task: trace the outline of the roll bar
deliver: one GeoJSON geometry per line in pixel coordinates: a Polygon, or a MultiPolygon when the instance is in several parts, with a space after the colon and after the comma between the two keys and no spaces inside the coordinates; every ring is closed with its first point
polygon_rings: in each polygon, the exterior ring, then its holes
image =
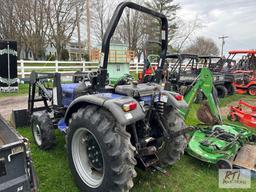
{"type": "Polygon", "coordinates": [[[102,45],[101,52],[100,67],[99,72],[100,70],[98,82],[100,88],[104,88],[107,76],[107,71],[108,59],[110,43],[111,38],[113,35],[121,17],[126,7],[148,14],[160,19],[161,21],[161,41],[162,45],[161,48],[160,59],[156,73],[155,78],[155,82],[160,81],[161,77],[161,75],[167,51],[168,39],[168,21],[165,15],[162,14],[147,8],[139,5],[132,2],[121,2],[117,7],[112,17],[104,35],[102,45]]]}

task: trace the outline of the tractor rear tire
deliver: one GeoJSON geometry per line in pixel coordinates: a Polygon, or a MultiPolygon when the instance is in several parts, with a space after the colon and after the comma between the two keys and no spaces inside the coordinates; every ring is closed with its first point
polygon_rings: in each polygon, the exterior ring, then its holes
{"type": "Polygon", "coordinates": [[[221,98],[225,98],[228,94],[228,90],[222,85],[217,85],[216,88],[218,93],[218,97],[221,98]]]}
{"type": "Polygon", "coordinates": [[[54,132],[54,127],[51,119],[47,113],[45,112],[37,112],[32,115],[32,124],[31,122],[32,127],[31,127],[34,140],[36,144],[40,149],[47,150],[51,148],[55,145],[56,141],[55,135],[54,132]]]}
{"type": "MultiPolygon", "coordinates": [[[[171,139],[164,138],[163,144],[157,152],[157,155],[159,159],[161,166],[165,167],[166,166],[175,164],[181,157],[184,153],[185,148],[187,143],[184,135],[181,135],[171,139]]],[[[165,113],[163,119],[164,119],[163,123],[166,128],[168,132],[173,133],[171,132],[176,132],[180,130],[185,128],[185,125],[183,120],[180,116],[177,110],[173,109],[172,109],[167,113],[165,113]]]]}
{"type": "Polygon", "coordinates": [[[250,95],[255,96],[256,96],[256,86],[254,85],[253,85],[249,87],[248,92],[250,95]]]}
{"type": "Polygon", "coordinates": [[[105,192],[120,191],[125,192],[130,190],[133,186],[133,177],[136,177],[136,172],[134,168],[136,164],[134,156],[135,147],[133,147],[130,141],[130,134],[126,131],[126,127],[119,124],[117,122],[110,112],[97,106],[90,105],[85,108],[82,108],[72,115],[67,133],[67,149],[70,168],[76,182],[81,191],[92,192],[99,192],[103,191],[105,192]]]}

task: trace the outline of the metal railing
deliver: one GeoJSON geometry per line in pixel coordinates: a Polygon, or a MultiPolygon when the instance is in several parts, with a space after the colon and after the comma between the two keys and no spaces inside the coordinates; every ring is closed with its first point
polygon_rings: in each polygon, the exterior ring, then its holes
{"type": "MultiPolygon", "coordinates": [[[[98,68],[99,64],[98,62],[84,61],[38,61],[22,60],[18,60],[18,76],[24,79],[27,75],[28,77],[32,71],[43,72],[47,72],[51,73],[58,72],[68,76],[73,74],[74,72],[79,71],[87,72],[92,71],[96,71],[98,68]]],[[[138,73],[142,71],[143,71],[143,63],[133,62],[131,62],[130,65],[129,72],[138,73]]],[[[156,66],[157,64],[158,63],[154,63],[151,65],[156,66]]]]}

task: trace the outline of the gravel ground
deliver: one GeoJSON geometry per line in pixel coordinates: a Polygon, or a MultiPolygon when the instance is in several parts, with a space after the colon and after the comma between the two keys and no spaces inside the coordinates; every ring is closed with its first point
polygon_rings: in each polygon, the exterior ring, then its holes
{"type": "Polygon", "coordinates": [[[28,96],[9,96],[11,97],[6,97],[0,98],[0,113],[7,121],[8,119],[9,121],[12,110],[23,109],[27,108],[27,104],[28,96]]]}

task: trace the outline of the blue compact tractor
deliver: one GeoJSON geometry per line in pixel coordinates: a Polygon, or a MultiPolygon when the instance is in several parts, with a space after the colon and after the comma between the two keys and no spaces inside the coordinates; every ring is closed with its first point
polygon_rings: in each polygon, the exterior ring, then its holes
{"type": "Polygon", "coordinates": [[[52,74],[32,73],[30,82],[29,107],[32,123],[32,131],[36,144],[42,149],[50,149],[55,143],[54,128],[57,128],[66,135],[66,141],[67,153],[71,171],[78,186],[83,191],[91,192],[128,191],[133,187],[133,179],[136,175],[135,165],[145,168],[165,166],[174,164],[183,154],[186,143],[183,135],[186,131],[183,120],[177,110],[188,106],[179,94],[163,90],[160,85],[167,50],[168,32],[168,23],[164,15],[131,2],[122,2],[116,9],[104,36],[101,53],[100,66],[97,73],[86,73],[79,83],[67,84],[61,84],[61,78],[59,73],[52,74]],[[123,12],[126,7],[151,15],[159,20],[161,24],[161,51],[159,63],[152,82],[143,83],[123,81],[114,87],[106,85],[108,60],[110,40],[123,12]],[[43,107],[36,105],[36,101],[43,101],[43,107]]]}

